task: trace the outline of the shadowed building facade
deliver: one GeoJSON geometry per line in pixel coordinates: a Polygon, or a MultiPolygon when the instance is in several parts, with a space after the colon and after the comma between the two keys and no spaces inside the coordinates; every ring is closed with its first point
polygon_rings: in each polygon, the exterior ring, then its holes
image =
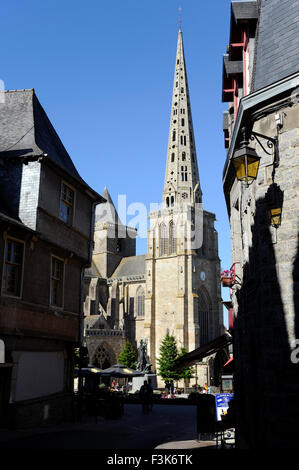
{"type": "Polygon", "coordinates": [[[5,357],[0,359],[0,426],[21,427],[32,427],[55,423],[70,419],[72,415],[73,370],[74,362],[73,348],[81,344],[83,330],[81,289],[83,280],[83,269],[90,265],[93,230],[93,213],[95,204],[104,199],[92,190],[82,179],[38,100],[34,90],[14,90],[4,92],[0,107],[0,325],[0,339],[5,348],[5,357]]]}
{"type": "Polygon", "coordinates": [[[228,110],[224,115],[225,146],[228,150],[223,175],[223,185],[231,227],[232,259],[235,266],[236,275],[232,289],[235,375],[235,392],[237,416],[237,446],[245,448],[289,448],[297,445],[299,410],[298,404],[299,372],[295,347],[298,336],[298,276],[299,181],[298,177],[299,113],[298,97],[299,83],[299,56],[298,1],[235,1],[231,2],[231,21],[229,46],[223,60],[223,101],[228,102],[228,110]],[[249,145],[260,158],[257,178],[248,184],[237,180],[233,162],[236,150],[244,145],[244,132],[249,145]]]}

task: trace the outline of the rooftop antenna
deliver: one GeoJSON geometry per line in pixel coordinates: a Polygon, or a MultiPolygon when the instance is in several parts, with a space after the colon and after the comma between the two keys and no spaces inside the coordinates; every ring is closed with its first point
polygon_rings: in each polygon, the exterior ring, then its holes
{"type": "Polygon", "coordinates": [[[179,29],[181,32],[181,25],[182,21],[181,14],[182,9],[180,5],[179,10],[179,29]]]}

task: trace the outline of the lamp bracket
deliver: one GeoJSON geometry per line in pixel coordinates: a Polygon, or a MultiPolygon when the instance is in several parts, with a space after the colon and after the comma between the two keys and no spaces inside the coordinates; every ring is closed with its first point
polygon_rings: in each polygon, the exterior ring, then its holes
{"type": "Polygon", "coordinates": [[[262,138],[266,140],[267,142],[267,146],[270,150],[271,149],[274,147],[275,152],[276,150],[278,140],[277,137],[271,137],[252,131],[249,139],[253,141],[254,139],[258,142],[260,146],[266,154],[271,155],[271,152],[268,152],[265,148],[263,144],[261,142],[259,138],[262,138]]]}

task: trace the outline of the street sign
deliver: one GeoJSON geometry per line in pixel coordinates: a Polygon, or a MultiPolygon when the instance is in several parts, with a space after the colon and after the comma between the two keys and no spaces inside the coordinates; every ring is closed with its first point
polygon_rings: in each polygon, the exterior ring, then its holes
{"type": "Polygon", "coordinates": [[[229,401],[233,398],[233,394],[225,393],[221,393],[223,394],[216,394],[216,413],[217,421],[221,421],[221,416],[225,415],[227,413],[229,401]]]}

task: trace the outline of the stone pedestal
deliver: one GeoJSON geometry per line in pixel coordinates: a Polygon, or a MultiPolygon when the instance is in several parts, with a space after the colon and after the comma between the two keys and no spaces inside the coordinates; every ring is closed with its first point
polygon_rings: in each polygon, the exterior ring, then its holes
{"type": "Polygon", "coordinates": [[[131,393],[135,393],[135,392],[140,390],[141,386],[143,385],[145,380],[146,380],[149,382],[150,379],[154,390],[157,386],[157,383],[156,374],[150,373],[146,373],[142,376],[138,377],[133,377],[132,380],[132,388],[131,393]]]}

